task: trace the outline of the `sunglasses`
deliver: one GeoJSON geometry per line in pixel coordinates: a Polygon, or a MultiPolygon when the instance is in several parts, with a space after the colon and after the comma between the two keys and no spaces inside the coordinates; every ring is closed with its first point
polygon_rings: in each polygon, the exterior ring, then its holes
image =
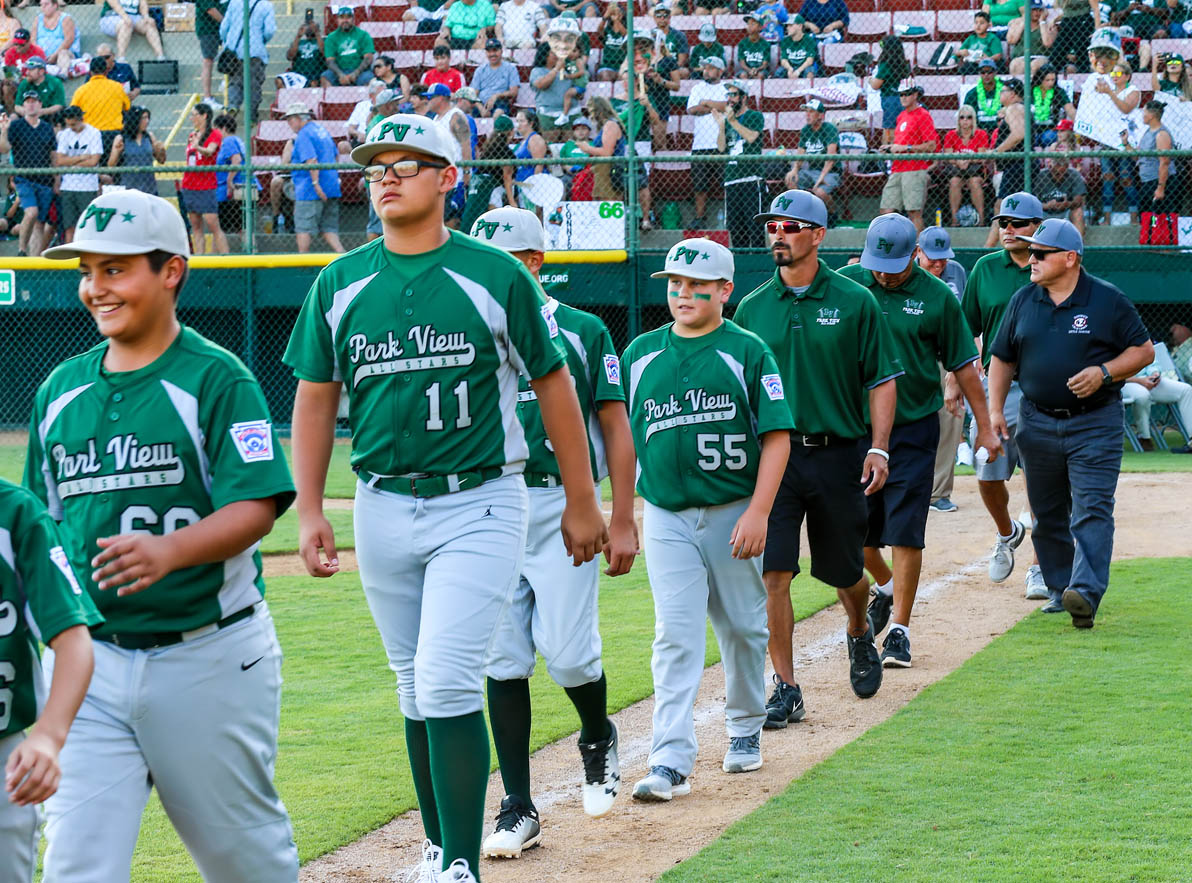
{"type": "Polygon", "coordinates": [[[1062,253],[1062,250],[1046,249],[1042,249],[1031,247],[1028,251],[1029,256],[1040,261],[1045,260],[1048,256],[1062,253]]]}
{"type": "Polygon", "coordinates": [[[1036,221],[1027,219],[1028,220],[1007,218],[1000,218],[997,222],[1001,229],[1005,229],[1009,227],[1016,229],[1022,229],[1037,223],[1036,221]]]}
{"type": "Polygon", "coordinates": [[[388,170],[392,170],[396,178],[411,178],[417,175],[424,168],[443,169],[449,166],[445,163],[409,159],[391,163],[370,165],[364,168],[364,177],[370,183],[378,183],[383,180],[388,170]]]}
{"type": "Polygon", "coordinates": [[[792,234],[816,228],[820,225],[798,220],[771,220],[766,222],[765,228],[767,233],[774,234],[780,231],[786,234],[792,234]]]}
{"type": "Polygon", "coordinates": [[[1110,72],[1109,76],[1113,78],[1121,78],[1125,76],[1125,72],[1120,70],[1115,70],[1110,72]]]}

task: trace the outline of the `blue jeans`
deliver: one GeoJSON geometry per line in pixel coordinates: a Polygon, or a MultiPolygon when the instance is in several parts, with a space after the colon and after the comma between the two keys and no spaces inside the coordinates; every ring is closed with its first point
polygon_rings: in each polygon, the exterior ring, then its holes
{"type": "Polygon", "coordinates": [[[1096,610],[1107,589],[1114,532],[1114,496],[1121,465],[1125,413],[1120,400],[1090,412],[1068,418],[1056,418],[1041,413],[1025,396],[1021,402],[1015,440],[1027,474],[1028,498],[1037,523],[1031,535],[1044,579],[1054,599],[1070,588],[1082,594],[1096,610]]]}

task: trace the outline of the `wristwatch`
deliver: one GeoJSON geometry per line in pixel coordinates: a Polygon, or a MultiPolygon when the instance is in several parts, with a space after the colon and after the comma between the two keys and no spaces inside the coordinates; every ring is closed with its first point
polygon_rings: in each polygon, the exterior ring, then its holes
{"type": "Polygon", "coordinates": [[[1103,384],[1108,384],[1113,382],[1113,377],[1104,363],[1100,367],[1103,384]]]}

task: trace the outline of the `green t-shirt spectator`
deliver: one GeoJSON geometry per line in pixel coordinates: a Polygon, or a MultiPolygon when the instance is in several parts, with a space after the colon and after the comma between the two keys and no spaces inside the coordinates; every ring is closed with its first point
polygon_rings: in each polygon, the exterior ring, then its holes
{"type": "MultiPolygon", "coordinates": [[[[751,142],[744,138],[726,118],[725,129],[726,152],[731,156],[752,155],[760,155],[763,149],[764,135],[757,137],[751,142]]],[[[728,183],[757,176],[760,168],[756,163],[741,163],[731,160],[724,165],[724,182],[728,183]]],[[[740,125],[755,132],[764,132],[765,121],[761,112],[753,110],[745,110],[736,117],[740,125]]]]}
{"type": "MultiPolygon", "coordinates": [[[[961,45],[961,49],[970,51],[979,49],[983,57],[991,58],[1003,53],[1002,44],[998,37],[988,32],[984,37],[980,37],[974,33],[965,38],[961,45]]],[[[971,56],[966,60],[974,62],[980,58],[974,60],[971,56]]]]}
{"type": "Polygon", "coordinates": [[[742,40],[737,46],[737,56],[739,64],[744,67],[755,70],[768,67],[770,59],[771,44],[760,37],[756,40],[742,40]]]}
{"type": "Polygon", "coordinates": [[[490,0],[476,0],[471,4],[458,0],[450,8],[443,22],[450,32],[453,39],[464,40],[475,40],[481,30],[496,25],[496,12],[490,0]]]}
{"type": "Polygon", "coordinates": [[[670,54],[677,58],[680,54],[689,54],[689,46],[688,41],[684,33],[672,27],[665,36],[664,41],[670,54]]]}
{"type": "Polygon", "coordinates": [[[346,32],[338,28],[324,38],[324,55],[329,60],[334,60],[341,71],[348,73],[360,67],[364,56],[375,52],[373,40],[367,32],[357,26],[346,32]]]}
{"type": "Polygon", "coordinates": [[[839,146],[839,134],[835,126],[826,122],[822,122],[818,130],[809,125],[805,125],[800,132],[798,145],[801,152],[810,155],[824,155],[828,153],[828,147],[834,144],[839,146]]]}
{"type": "Polygon", "coordinates": [[[1011,20],[1021,15],[1025,4],[1020,0],[1005,0],[1005,2],[990,4],[990,19],[992,27],[1003,27],[1008,26],[1011,20]]]}
{"type": "Polygon", "coordinates": [[[17,87],[15,105],[20,108],[26,94],[33,92],[39,93],[43,107],[49,107],[66,104],[64,86],[62,80],[57,77],[47,74],[41,83],[36,85],[27,79],[23,79],[17,87]]]}
{"type": "Polygon", "coordinates": [[[323,52],[320,48],[318,39],[304,36],[300,39],[296,48],[296,55],[292,64],[292,70],[306,77],[309,82],[317,82],[322,73],[326,68],[323,52]]]}
{"type": "Polygon", "coordinates": [[[693,77],[698,76],[705,58],[718,57],[726,61],[725,49],[719,42],[705,43],[699,42],[691,52],[689,64],[693,77]]]}
{"type": "MultiPolygon", "coordinates": [[[[809,58],[818,59],[817,41],[814,35],[805,32],[802,39],[797,42],[788,36],[779,43],[779,62],[786,61],[796,72],[809,58]]],[[[803,73],[809,75],[813,69],[814,65],[803,73]]]]}
{"type": "Polygon", "coordinates": [[[228,0],[196,0],[195,15],[195,34],[211,34],[218,35],[220,27],[220,22],[211,17],[207,11],[213,9],[219,12],[222,16],[225,12],[228,0]]]}
{"type": "Polygon", "coordinates": [[[628,34],[619,32],[607,21],[603,26],[602,37],[602,52],[599,67],[612,70],[619,70],[620,65],[626,59],[628,34]]]}
{"type": "Polygon", "coordinates": [[[891,73],[890,66],[884,61],[879,63],[878,67],[874,74],[874,77],[883,81],[880,90],[880,96],[897,96],[899,93],[899,79],[891,73]]]}

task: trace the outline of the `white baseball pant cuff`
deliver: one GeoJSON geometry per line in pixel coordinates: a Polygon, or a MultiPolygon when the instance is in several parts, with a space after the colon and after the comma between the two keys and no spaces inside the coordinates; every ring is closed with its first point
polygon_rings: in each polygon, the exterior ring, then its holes
{"type": "MultiPolygon", "coordinates": [[[[0,883],[32,883],[36,862],[40,823],[37,806],[17,806],[10,802],[5,794],[0,794],[0,883]]],[[[18,732],[0,739],[0,772],[4,769],[10,755],[25,738],[24,732],[18,732]]]]}
{"type": "Polygon", "coordinates": [[[599,557],[577,568],[566,551],[559,526],[566,501],[564,488],[529,488],[529,529],[523,568],[510,605],[500,623],[485,666],[485,676],[498,680],[526,679],[534,673],[536,651],[542,654],[552,680],[566,689],[598,681],[602,673],[601,642],[598,626],[599,557]]]}
{"type": "Polygon", "coordinates": [[[765,663],[768,637],[765,588],[762,578],[761,557],[745,560],[732,558],[730,539],[733,528],[750,501],[744,499],[727,505],[689,509],[674,512],[644,503],[644,546],[648,573],[655,604],[656,625],[651,664],[655,690],[652,747],[648,765],[665,765],[686,776],[692,771],[698,749],[693,714],[705,660],[705,617],[710,619],[721,652],[725,676],[727,734],[732,737],[748,736],[759,732],[765,719],[765,663]]]}
{"type": "Polygon", "coordinates": [[[483,710],[483,665],[521,573],[527,533],[527,491],[521,474],[500,477],[470,490],[428,498],[416,498],[369,488],[358,481],[354,517],[357,559],[364,592],[397,682],[401,712],[408,719],[457,717],[483,710]]]}
{"type": "MultiPolygon", "coordinates": [[[[152,650],[128,650],[103,641],[94,641],[95,668],[90,687],[61,752],[62,784],[47,804],[45,883],[105,883],[129,879],[132,854],[151,787],[156,787],[163,807],[205,879],[225,883],[296,882],[299,860],[288,815],[272,783],[279,725],[282,655],[267,607],[263,602],[252,617],[198,639],[152,650]]],[[[47,650],[44,662],[46,681],[51,683],[55,654],[47,650]]]]}

